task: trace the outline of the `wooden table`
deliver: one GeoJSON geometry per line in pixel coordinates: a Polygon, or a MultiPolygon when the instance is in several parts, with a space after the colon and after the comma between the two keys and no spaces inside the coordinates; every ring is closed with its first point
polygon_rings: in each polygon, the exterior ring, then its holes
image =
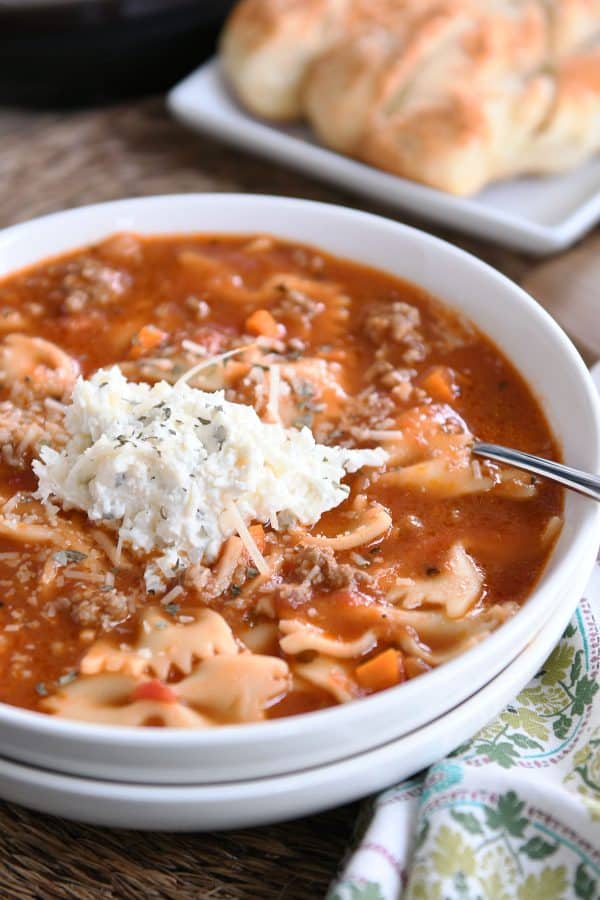
{"type": "MultiPolygon", "coordinates": [[[[349,844],[359,810],[357,804],[291,823],[223,834],[169,835],[111,831],[72,824],[0,803],[0,897],[22,900],[120,898],[160,898],[228,900],[232,898],[317,900],[323,895],[349,844]]],[[[244,191],[297,196],[359,207],[386,214],[386,210],[281,168],[227,148],[218,142],[189,133],[168,117],[161,97],[109,109],[67,114],[28,113],[0,111],[0,227],[58,209],[124,197],[190,191],[244,191]]],[[[600,235],[590,235],[576,250],[548,263],[436,229],[436,233],[460,245],[532,289],[568,328],[589,360],[600,356],[600,320],[594,286],[600,283],[600,235]]],[[[423,226],[416,218],[403,217],[403,221],[423,226]]]]}

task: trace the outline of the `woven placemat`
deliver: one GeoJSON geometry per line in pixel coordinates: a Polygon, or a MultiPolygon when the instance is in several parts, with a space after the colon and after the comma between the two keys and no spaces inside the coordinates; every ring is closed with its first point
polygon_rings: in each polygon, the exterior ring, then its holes
{"type": "Polygon", "coordinates": [[[322,897],[344,854],[352,833],[358,812],[356,805],[347,806],[325,814],[279,825],[240,831],[209,834],[183,834],[147,833],[93,828],[30,812],[8,804],[0,803],[0,896],[12,900],[99,900],[130,900],[168,898],[172,900],[254,898],[258,900],[310,900],[322,897]]]}
{"type": "MultiPolygon", "coordinates": [[[[283,825],[219,834],[172,835],[124,832],[80,826],[0,803],[0,898],[95,900],[99,898],[210,898],[214,900],[241,898],[305,900],[322,897],[350,842],[358,811],[357,804],[283,825]]],[[[162,99],[152,99],[114,108],[62,115],[0,112],[0,227],[58,209],[129,196],[188,191],[245,191],[299,196],[387,213],[383,208],[363,202],[317,182],[227,148],[213,140],[187,132],[167,115],[162,99]]],[[[539,264],[533,259],[438,230],[438,234],[470,250],[520,282],[529,277],[539,264]]],[[[403,221],[422,225],[416,217],[403,216],[403,221]]]]}

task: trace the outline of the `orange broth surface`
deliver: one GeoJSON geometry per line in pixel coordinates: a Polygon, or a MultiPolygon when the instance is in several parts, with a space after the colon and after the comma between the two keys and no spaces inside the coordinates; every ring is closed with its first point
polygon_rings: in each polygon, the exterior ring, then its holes
{"type": "MultiPolygon", "coordinates": [[[[412,429],[408,410],[444,408],[455,412],[475,437],[556,459],[560,454],[538,402],[517,371],[489,339],[418,287],[384,273],[304,247],[261,236],[116,236],[96,245],[34,266],[0,281],[0,326],[3,340],[14,333],[43,337],[76,359],[85,378],[101,367],[122,363],[130,380],[173,379],[196,362],[181,343],[189,340],[213,356],[239,345],[253,310],[266,308],[283,330],[281,339],[263,347],[269,365],[320,359],[334,372],[339,396],[332,400],[301,371],[304,386],[291,391],[296,408],[289,427],[310,426],[320,442],[370,448],[379,445],[360,431],[412,429]],[[164,333],[158,344],[145,350],[139,335],[149,324],[164,333]],[[402,324],[406,305],[418,311],[408,324],[402,324]],[[397,312],[396,332],[385,310],[397,312]],[[432,372],[444,375],[441,388],[432,372]]],[[[562,507],[562,490],[544,480],[519,482],[516,492],[532,490],[526,498],[499,488],[447,496],[411,485],[397,486],[364,469],[346,479],[352,493],[342,505],[324,515],[311,532],[333,537],[348,530],[358,494],[386,508],[393,527],[371,544],[334,553],[342,576],[301,579],[294,566],[303,539],[293,530],[276,532],[265,523],[265,556],[284,546],[286,556],[272,580],[254,592],[252,565],[219,596],[205,596],[182,575],[177,581],[183,588],[168,613],[176,621],[207,605],[222,615],[241,642],[255,650],[252,637],[263,625],[257,651],[285,658],[291,668],[315,659],[315,650],[288,656],[278,645],[277,622],[291,617],[309,623],[336,640],[353,641],[376,623],[376,643],[359,656],[337,660],[354,697],[373,691],[356,677],[356,668],[392,647],[397,653],[397,684],[436,665],[427,655],[457,648],[457,635],[437,628],[425,633],[386,624],[381,609],[394,604],[385,592],[395,579],[435,578],[443,573],[450,548],[460,541],[484,579],[477,602],[464,617],[467,624],[487,609],[517,608],[531,593],[551,552],[562,507]],[[427,653],[410,653],[410,637],[427,653]],[[299,584],[299,590],[282,590],[285,584],[299,584]]],[[[49,697],[76,678],[82,658],[98,638],[126,647],[136,640],[144,610],[161,602],[143,590],[144,560],[125,547],[128,568],[99,560],[115,584],[77,580],[65,565],[43,591],[40,578],[59,547],[0,536],[0,701],[42,711],[49,697]],[[106,598],[116,592],[125,602],[105,609],[106,598]]],[[[295,673],[288,689],[265,705],[264,717],[277,717],[327,707],[341,699],[326,687],[295,673]]],[[[0,491],[5,503],[20,492],[25,505],[37,482],[30,465],[39,448],[9,433],[19,464],[5,454],[0,465],[0,491]]],[[[243,356],[222,366],[227,399],[253,403],[263,418],[243,356]]],[[[5,408],[32,406],[27,384],[17,396],[10,373],[0,387],[0,400],[5,408]]],[[[59,512],[85,539],[104,524],[90,523],[81,511],[59,512]]],[[[432,458],[426,442],[403,462],[409,464],[432,458]]],[[[238,721],[236,715],[221,711],[211,714],[215,722],[238,721]]],[[[165,680],[175,684],[182,674],[173,669],[165,680]]],[[[488,470],[499,485],[501,466],[488,470]]],[[[162,724],[152,715],[144,724],[162,724]]]]}

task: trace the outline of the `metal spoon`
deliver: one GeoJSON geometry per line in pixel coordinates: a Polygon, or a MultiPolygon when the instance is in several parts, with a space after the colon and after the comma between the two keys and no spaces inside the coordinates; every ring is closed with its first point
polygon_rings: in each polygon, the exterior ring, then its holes
{"type": "Polygon", "coordinates": [[[472,448],[473,453],[501,462],[510,464],[526,471],[554,480],[571,489],[594,499],[600,502],[600,477],[562,464],[520,451],[497,445],[480,442],[476,442],[472,448]]]}

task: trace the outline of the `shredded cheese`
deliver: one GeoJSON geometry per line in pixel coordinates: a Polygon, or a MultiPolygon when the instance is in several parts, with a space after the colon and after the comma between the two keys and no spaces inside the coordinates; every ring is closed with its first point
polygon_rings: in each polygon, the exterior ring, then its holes
{"type": "Polygon", "coordinates": [[[16,453],[18,457],[22,456],[26,450],[34,443],[35,439],[43,433],[41,428],[37,424],[33,423],[28,426],[21,441],[16,450],[16,453]]]}
{"type": "Polygon", "coordinates": [[[204,360],[186,371],[176,382],[175,387],[188,382],[192,378],[201,371],[228,359],[233,356],[254,348],[257,345],[253,343],[239,347],[216,356],[204,360]]]}
{"type": "Polygon", "coordinates": [[[102,531],[95,529],[91,533],[97,543],[103,550],[113,566],[117,566],[117,549],[112,543],[109,537],[102,531]]]}
{"type": "Polygon", "coordinates": [[[239,536],[260,574],[267,574],[269,571],[269,567],[264,557],[258,547],[236,507],[235,503],[228,501],[227,508],[233,520],[234,526],[239,536]]]}
{"type": "Polygon", "coordinates": [[[199,344],[188,339],[184,339],[181,344],[182,348],[192,354],[204,357],[208,357],[208,352],[206,348],[199,344]]]}
{"type": "Polygon", "coordinates": [[[18,505],[22,502],[22,497],[21,493],[17,492],[7,501],[3,504],[2,511],[3,515],[7,516],[11,516],[14,511],[18,505]]]}
{"type": "Polygon", "coordinates": [[[161,601],[163,605],[166,605],[174,600],[183,593],[183,589],[180,585],[176,585],[163,597],[161,601]]]}
{"type": "Polygon", "coordinates": [[[63,414],[65,410],[65,406],[61,403],[50,397],[45,397],[44,402],[45,406],[50,410],[63,414]]]}
{"type": "Polygon", "coordinates": [[[71,438],[60,453],[45,445],[33,465],[39,483],[36,496],[54,510],[54,502],[85,511],[92,521],[110,521],[118,536],[113,562],[119,565],[124,544],[134,551],[154,555],[146,570],[146,588],[163,592],[166,582],[190,562],[214,563],[224,542],[237,532],[260,573],[268,566],[246,527],[250,522],[284,521],[313,526],[325,511],[338,506],[348,495],[349,487],[341,482],[346,474],[365,466],[382,466],[388,456],[383,449],[354,450],[317,444],[309,429],[296,430],[262,422],[252,407],[227,401],[223,392],[208,393],[190,387],[181,378],[174,386],[162,381],[152,386],[129,382],[117,367],[97,372],[90,380],[78,379],[64,422],[71,438]]]}
{"type": "Polygon", "coordinates": [[[120,566],[122,555],[123,537],[123,533],[124,532],[120,531],[117,543],[115,555],[115,561],[114,563],[116,567],[120,566]]]}
{"type": "Polygon", "coordinates": [[[357,435],[360,439],[377,441],[382,443],[389,442],[403,441],[405,437],[404,431],[397,430],[357,429],[357,435]]]}
{"type": "Polygon", "coordinates": [[[63,577],[69,580],[74,580],[92,583],[103,584],[105,581],[105,577],[103,574],[91,572],[85,570],[73,569],[66,570],[62,573],[63,577]]]}
{"type": "Polygon", "coordinates": [[[277,423],[281,422],[280,414],[279,410],[280,402],[281,385],[280,368],[278,365],[271,365],[269,368],[269,394],[267,406],[267,411],[271,420],[277,423]]]}

